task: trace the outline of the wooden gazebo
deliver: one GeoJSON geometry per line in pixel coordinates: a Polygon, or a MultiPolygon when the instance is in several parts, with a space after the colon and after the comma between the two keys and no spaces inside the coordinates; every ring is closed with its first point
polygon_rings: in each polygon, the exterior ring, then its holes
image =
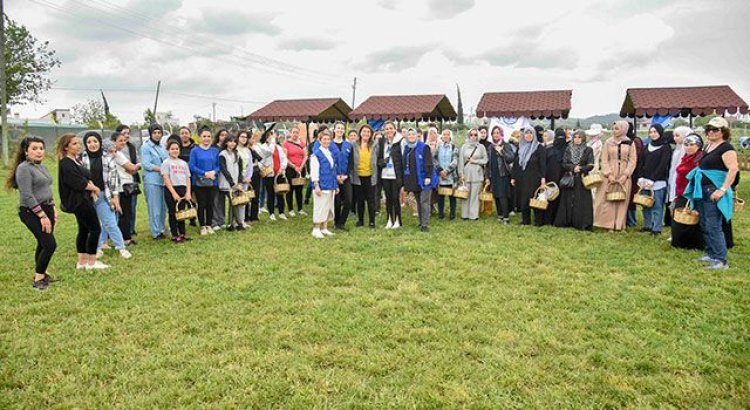
{"type": "Polygon", "coordinates": [[[275,100],[247,116],[247,121],[258,121],[262,122],[275,121],[300,121],[308,123],[311,122],[326,122],[343,121],[348,122],[350,119],[349,115],[352,110],[341,98],[320,98],[313,99],[275,100]]]}
{"type": "Polygon", "coordinates": [[[477,106],[477,116],[482,117],[528,117],[532,119],[551,119],[551,127],[554,128],[554,120],[560,118],[567,119],[571,108],[572,90],[550,90],[548,91],[522,91],[500,92],[489,92],[484,94],[477,106]]]}
{"type": "Polygon", "coordinates": [[[372,96],[367,99],[351,112],[350,116],[355,121],[364,118],[368,120],[415,121],[455,121],[458,115],[446,95],[401,95],[399,96],[372,96]]]}

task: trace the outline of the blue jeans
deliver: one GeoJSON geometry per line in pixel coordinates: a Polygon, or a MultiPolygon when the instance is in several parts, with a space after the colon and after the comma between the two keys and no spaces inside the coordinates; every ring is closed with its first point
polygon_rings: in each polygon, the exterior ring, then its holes
{"type": "MultiPolygon", "coordinates": [[[[648,229],[653,232],[660,233],[662,230],[666,196],[667,192],[667,187],[653,191],[654,197],[654,205],[650,208],[643,208],[644,228],[648,229]]],[[[648,192],[644,190],[643,192],[648,192]]]]}
{"type": "Polygon", "coordinates": [[[94,205],[96,210],[96,213],[102,228],[99,237],[97,249],[101,249],[107,238],[111,238],[114,245],[115,249],[120,250],[125,248],[123,236],[118,225],[118,218],[116,212],[111,209],[109,204],[104,197],[104,195],[100,195],[94,205]]]}
{"type": "Polygon", "coordinates": [[[725,235],[722,228],[723,216],[719,210],[717,204],[710,199],[710,195],[716,190],[712,185],[702,186],[703,194],[703,199],[696,201],[696,209],[700,215],[700,226],[703,232],[706,247],[705,252],[711,258],[726,263],[727,259],[727,248],[725,235]]]}
{"type": "Polygon", "coordinates": [[[150,232],[152,237],[156,238],[158,235],[163,234],[165,227],[165,221],[167,212],[164,197],[164,186],[153,184],[144,184],[144,189],[146,197],[150,232]]]}
{"type": "Polygon", "coordinates": [[[264,182],[264,178],[260,178],[260,182],[259,186],[260,186],[259,192],[255,193],[259,195],[259,201],[260,207],[265,207],[266,201],[266,191],[264,182]]]}
{"type": "Polygon", "coordinates": [[[626,216],[626,225],[627,227],[631,227],[636,226],[637,222],[636,215],[636,211],[635,207],[631,202],[632,210],[630,207],[627,211],[626,216]]]}

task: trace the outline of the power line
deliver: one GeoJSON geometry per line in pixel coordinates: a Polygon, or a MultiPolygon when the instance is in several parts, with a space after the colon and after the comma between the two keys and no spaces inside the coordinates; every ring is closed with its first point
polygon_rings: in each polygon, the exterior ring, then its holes
{"type": "MultiPolygon", "coordinates": [[[[165,89],[161,91],[161,93],[210,100],[218,100],[230,102],[258,104],[263,104],[267,102],[263,101],[244,100],[226,97],[206,95],[182,92],[165,89]]],[[[154,89],[125,89],[103,88],[85,88],[63,87],[51,87],[52,90],[73,91],[96,91],[103,90],[109,92],[121,92],[144,93],[153,93],[154,89]]]]}

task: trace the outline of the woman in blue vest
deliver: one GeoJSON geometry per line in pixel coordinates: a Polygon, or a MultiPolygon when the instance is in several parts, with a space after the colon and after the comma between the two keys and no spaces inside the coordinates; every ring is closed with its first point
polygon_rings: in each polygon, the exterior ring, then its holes
{"type": "Polygon", "coordinates": [[[163,135],[163,128],[157,123],[151,125],[148,130],[150,138],[142,145],[141,150],[142,164],[144,171],[143,179],[144,183],[144,188],[146,197],[150,231],[152,237],[157,240],[165,239],[164,230],[167,211],[164,196],[164,182],[161,173],[161,166],[164,160],[168,158],[166,150],[161,146],[160,142],[163,135]]]}
{"type": "Polygon", "coordinates": [[[334,207],[335,197],[338,192],[338,182],[337,175],[338,167],[336,155],[330,150],[331,142],[331,137],[330,133],[327,129],[319,133],[318,138],[319,146],[314,149],[313,154],[310,159],[311,175],[311,181],[314,187],[313,208],[313,228],[312,235],[316,238],[320,239],[326,236],[332,236],[335,234],[328,230],[328,222],[334,218],[334,207]]]}
{"type": "Polygon", "coordinates": [[[702,262],[707,263],[709,269],[727,269],[727,241],[722,226],[724,220],[731,221],[733,214],[733,203],[734,193],[732,187],[738,174],[738,165],[737,154],[733,146],[729,143],[730,133],[728,122],[723,117],[714,117],[705,127],[708,144],[697,168],[693,169],[687,176],[689,183],[683,195],[684,197],[693,201],[700,216],[700,223],[705,242],[705,255],[698,259],[702,262]]]}
{"type": "Polygon", "coordinates": [[[437,171],[433,164],[433,156],[429,147],[423,142],[418,140],[417,131],[413,129],[409,129],[403,155],[403,181],[405,191],[413,193],[418,202],[418,214],[421,231],[425,232],[429,231],[429,221],[431,210],[431,197],[432,191],[438,184],[437,171]]]}

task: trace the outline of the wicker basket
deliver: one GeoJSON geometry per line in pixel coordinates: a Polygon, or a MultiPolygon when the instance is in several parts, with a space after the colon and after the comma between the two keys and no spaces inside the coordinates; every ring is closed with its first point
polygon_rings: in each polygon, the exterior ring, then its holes
{"type": "Polygon", "coordinates": [[[262,165],[259,165],[260,175],[263,178],[269,177],[272,173],[273,175],[273,168],[269,166],[270,167],[266,167],[262,165]]]}
{"type": "Polygon", "coordinates": [[[676,209],[673,215],[673,220],[678,223],[684,225],[698,225],[700,217],[699,213],[695,210],[690,208],[690,202],[687,202],[685,207],[676,209]]]}
{"type": "Polygon", "coordinates": [[[443,186],[445,187],[438,187],[437,191],[439,196],[452,196],[454,191],[452,187],[448,186],[443,186]]]}
{"type": "Polygon", "coordinates": [[[291,188],[290,185],[286,179],[286,177],[282,175],[278,175],[274,180],[274,190],[277,195],[283,195],[289,192],[291,188]]]}
{"type": "Polygon", "coordinates": [[[459,199],[465,200],[469,198],[469,191],[468,186],[467,188],[465,184],[460,184],[457,188],[453,190],[453,196],[459,199]]]}
{"type": "Polygon", "coordinates": [[[626,193],[624,187],[618,182],[609,185],[608,190],[605,197],[607,201],[612,202],[624,202],[627,198],[626,193]],[[619,187],[619,189],[615,190],[614,187],[619,187]]]}
{"type": "Polygon", "coordinates": [[[559,195],[560,191],[558,185],[554,182],[548,182],[545,186],[545,190],[548,202],[549,201],[553,201],[557,199],[559,195]]]}
{"type": "Polygon", "coordinates": [[[598,172],[591,172],[582,178],[583,184],[585,188],[590,190],[599,186],[603,183],[603,179],[602,175],[598,172]]]}
{"type": "Polygon", "coordinates": [[[486,183],[482,191],[479,196],[480,201],[485,202],[494,202],[494,198],[492,193],[490,190],[490,184],[486,183]]]}
{"type": "Polygon", "coordinates": [[[307,183],[307,178],[300,176],[291,179],[291,185],[294,186],[305,186],[307,183]]]}
{"type": "Polygon", "coordinates": [[[175,213],[175,217],[177,221],[182,221],[189,220],[197,218],[197,211],[192,201],[187,201],[183,197],[175,205],[176,212],[175,213]],[[181,201],[186,201],[187,207],[181,210],[179,209],[179,205],[181,201]]]}
{"type": "Polygon", "coordinates": [[[633,199],[634,204],[640,205],[644,208],[652,208],[655,202],[653,190],[649,191],[651,195],[647,195],[642,193],[644,190],[640,187],[633,199]]]}
{"type": "Polygon", "coordinates": [[[542,195],[540,200],[540,194],[546,190],[546,186],[540,186],[535,192],[532,198],[529,199],[529,206],[532,208],[544,211],[548,208],[549,203],[547,199],[543,199],[546,197],[542,195]]]}
{"type": "Polygon", "coordinates": [[[735,213],[742,211],[745,202],[744,200],[740,198],[735,196],[734,200],[733,211],[735,213]]]}
{"type": "Polygon", "coordinates": [[[250,202],[251,198],[248,194],[248,192],[253,192],[253,197],[255,192],[251,191],[246,191],[244,192],[240,191],[236,191],[231,193],[231,205],[234,206],[244,205],[250,202]]]}

